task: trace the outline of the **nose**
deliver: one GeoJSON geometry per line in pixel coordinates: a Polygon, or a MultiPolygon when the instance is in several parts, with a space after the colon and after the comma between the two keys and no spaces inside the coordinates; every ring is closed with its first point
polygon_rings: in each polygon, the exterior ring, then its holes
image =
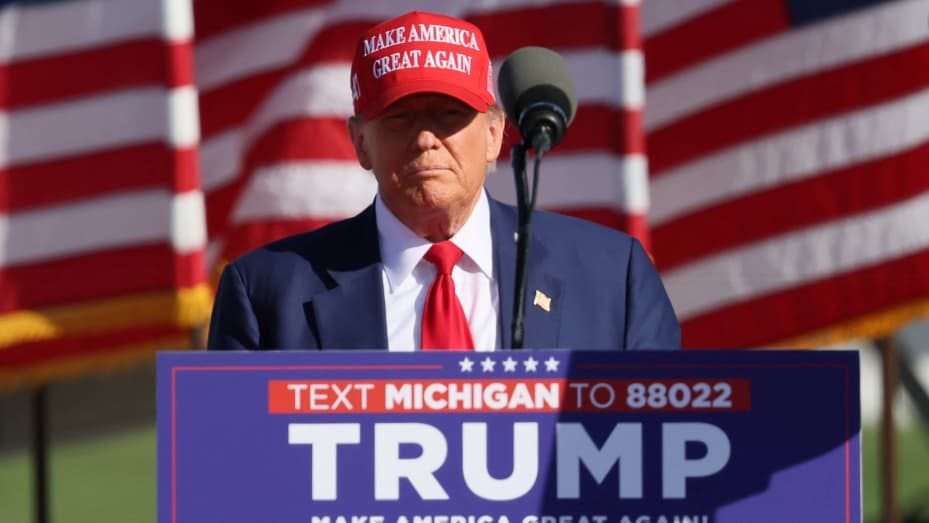
{"type": "Polygon", "coordinates": [[[422,151],[434,149],[438,147],[441,142],[434,129],[429,125],[422,124],[417,126],[413,139],[412,144],[415,150],[422,151]]]}

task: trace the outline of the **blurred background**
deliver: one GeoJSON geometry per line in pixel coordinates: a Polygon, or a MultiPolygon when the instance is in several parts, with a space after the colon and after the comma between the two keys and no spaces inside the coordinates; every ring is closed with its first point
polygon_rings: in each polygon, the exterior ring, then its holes
{"type": "MultiPolygon", "coordinates": [[[[625,230],[645,244],[657,265],[682,324],[686,349],[851,348],[861,353],[865,513],[868,521],[929,521],[929,398],[929,327],[929,163],[929,0],[435,0],[428,2],[392,0],[0,0],[0,523],[35,521],[32,449],[36,436],[47,435],[50,521],[155,521],[154,352],[202,347],[217,276],[226,262],[269,241],[354,214],[372,202],[375,181],[356,164],[343,122],[351,112],[348,70],[357,35],[376,22],[416,8],[463,17],[481,26],[495,64],[525,44],[549,47],[564,55],[578,88],[579,110],[566,138],[544,163],[538,205],[625,230]]],[[[506,157],[486,185],[498,199],[515,199],[506,157]]]]}

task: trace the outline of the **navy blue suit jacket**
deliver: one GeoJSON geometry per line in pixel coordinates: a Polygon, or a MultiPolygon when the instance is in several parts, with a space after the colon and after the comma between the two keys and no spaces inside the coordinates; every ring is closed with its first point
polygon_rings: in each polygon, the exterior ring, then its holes
{"type": "MultiPolygon", "coordinates": [[[[312,231],[283,239],[249,253],[228,265],[222,274],[213,311],[208,344],[209,349],[372,349],[388,347],[378,235],[373,205],[355,217],[312,231]]],[[[680,326],[656,270],[638,242],[625,234],[592,223],[538,210],[534,215],[528,268],[527,291],[531,300],[537,289],[552,299],[549,312],[529,302],[526,307],[524,348],[602,349],[679,349],[680,326]]],[[[495,270],[499,284],[502,347],[510,348],[515,273],[517,217],[515,208],[490,199],[495,270]]]]}

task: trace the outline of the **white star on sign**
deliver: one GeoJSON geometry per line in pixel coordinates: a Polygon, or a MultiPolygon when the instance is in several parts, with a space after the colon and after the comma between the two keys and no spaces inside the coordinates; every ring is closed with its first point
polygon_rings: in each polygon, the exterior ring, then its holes
{"type": "Polygon", "coordinates": [[[536,372],[537,368],[539,362],[531,356],[529,358],[523,361],[523,364],[526,372],[536,372]]]}
{"type": "Polygon", "coordinates": [[[502,363],[504,368],[504,372],[515,372],[517,366],[517,362],[512,357],[508,356],[502,363]]]}
{"type": "Polygon", "coordinates": [[[545,370],[549,372],[554,372],[558,370],[559,362],[552,355],[546,360],[544,362],[545,366],[545,370]]]}
{"type": "Polygon", "coordinates": [[[471,360],[466,356],[459,362],[461,372],[471,372],[475,362],[471,360]]]}
{"type": "Polygon", "coordinates": [[[484,372],[490,372],[494,371],[495,365],[496,362],[488,356],[484,358],[481,362],[482,370],[484,372]]]}

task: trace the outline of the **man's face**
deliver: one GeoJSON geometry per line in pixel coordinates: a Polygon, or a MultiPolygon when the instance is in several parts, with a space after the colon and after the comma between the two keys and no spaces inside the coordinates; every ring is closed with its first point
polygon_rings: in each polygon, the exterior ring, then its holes
{"type": "Polygon", "coordinates": [[[496,160],[500,151],[505,118],[499,110],[481,113],[453,98],[438,94],[424,93],[407,96],[390,105],[382,114],[370,121],[352,120],[350,127],[353,143],[362,166],[373,171],[379,186],[379,193],[385,204],[403,223],[422,236],[432,236],[436,227],[450,226],[453,235],[470,213],[479,196],[486,175],[488,163],[496,160]]]}

